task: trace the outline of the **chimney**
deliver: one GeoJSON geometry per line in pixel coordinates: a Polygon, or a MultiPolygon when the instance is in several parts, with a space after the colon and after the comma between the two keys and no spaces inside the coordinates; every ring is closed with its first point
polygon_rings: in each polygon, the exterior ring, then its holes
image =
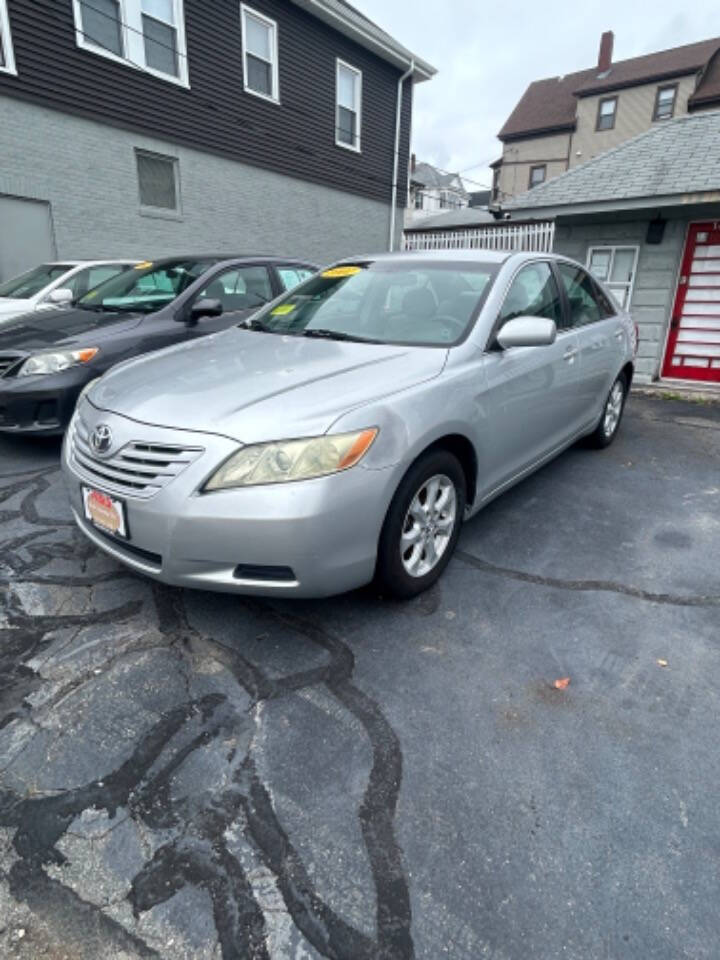
{"type": "Polygon", "coordinates": [[[416,169],[416,156],[413,152],[411,155],[411,172],[414,173],[416,169]]]}
{"type": "Polygon", "coordinates": [[[602,34],[600,44],[598,59],[598,71],[603,72],[609,70],[612,64],[612,60],[614,37],[613,31],[607,31],[602,34]]]}

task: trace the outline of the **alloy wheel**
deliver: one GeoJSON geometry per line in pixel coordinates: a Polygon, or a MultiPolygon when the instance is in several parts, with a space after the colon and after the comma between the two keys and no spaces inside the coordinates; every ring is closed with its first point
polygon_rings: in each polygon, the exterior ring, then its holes
{"type": "Polygon", "coordinates": [[[617,428],[620,420],[624,398],[624,389],[621,381],[617,380],[613,385],[606,403],[603,421],[603,430],[606,437],[609,438],[613,435],[617,428]]]}
{"type": "Polygon", "coordinates": [[[443,474],[437,474],[426,480],[413,497],[404,520],[400,542],[400,551],[403,567],[411,577],[418,578],[425,576],[436,567],[449,545],[456,522],[457,508],[457,499],[455,487],[451,479],[443,474]]]}

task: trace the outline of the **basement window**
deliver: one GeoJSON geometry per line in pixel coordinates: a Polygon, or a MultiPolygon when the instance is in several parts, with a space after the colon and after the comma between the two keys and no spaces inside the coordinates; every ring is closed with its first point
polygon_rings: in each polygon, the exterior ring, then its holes
{"type": "Polygon", "coordinates": [[[336,70],[336,145],[359,152],[360,146],[362,80],[362,71],[337,58],[336,70]]]}
{"type": "Polygon", "coordinates": [[[276,22],[241,3],[241,22],[242,34],[244,87],[245,91],[274,102],[279,102],[278,33],[276,22]]]}
{"type": "Polygon", "coordinates": [[[154,215],[175,217],[180,214],[179,191],[179,172],[177,159],[136,149],[136,160],[141,212],[154,215]]]}
{"type": "Polygon", "coordinates": [[[73,0],[77,45],[81,47],[169,81],[189,86],[185,38],[183,0],[73,0]]]}
{"type": "Polygon", "coordinates": [[[4,72],[12,74],[16,74],[9,20],[6,0],[0,0],[0,72],[4,72]]]}

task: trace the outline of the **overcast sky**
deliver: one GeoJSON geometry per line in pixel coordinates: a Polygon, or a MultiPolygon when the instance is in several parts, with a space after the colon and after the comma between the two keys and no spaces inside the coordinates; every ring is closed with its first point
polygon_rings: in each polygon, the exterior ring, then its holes
{"type": "Polygon", "coordinates": [[[437,77],[416,86],[413,122],[413,149],[419,158],[451,171],[468,171],[466,177],[479,182],[467,184],[470,190],[491,183],[487,164],[502,153],[496,135],[530,81],[589,68],[596,63],[601,32],[609,29],[615,32],[614,60],[619,60],[720,35],[720,5],[714,0],[701,0],[692,6],[666,0],[579,0],[546,0],[542,3],[510,0],[353,0],[355,6],[438,70],[437,77]]]}

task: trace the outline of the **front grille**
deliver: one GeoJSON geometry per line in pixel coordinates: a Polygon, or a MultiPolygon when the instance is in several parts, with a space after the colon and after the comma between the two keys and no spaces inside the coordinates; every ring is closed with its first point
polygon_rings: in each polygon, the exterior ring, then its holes
{"type": "Polygon", "coordinates": [[[24,355],[12,354],[0,354],[0,377],[11,374],[14,370],[24,358],[24,355]]]}
{"type": "Polygon", "coordinates": [[[89,427],[79,416],[74,423],[70,440],[71,461],[79,474],[90,483],[95,483],[110,492],[145,499],[154,495],[181,473],[204,452],[204,448],[162,444],[139,440],[127,443],[111,457],[104,459],[96,456],[89,445],[89,427]]]}

